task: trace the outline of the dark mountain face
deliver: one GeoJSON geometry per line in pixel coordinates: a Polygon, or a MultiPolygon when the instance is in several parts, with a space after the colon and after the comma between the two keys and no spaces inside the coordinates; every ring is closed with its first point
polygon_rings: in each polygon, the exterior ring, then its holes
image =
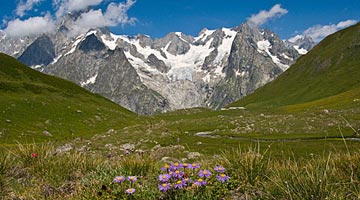
{"type": "Polygon", "coordinates": [[[54,45],[48,35],[42,35],[33,42],[23,53],[18,59],[19,60],[25,64],[29,66],[41,65],[45,65],[45,66],[49,64],[54,60],[55,56],[55,52],[54,45]]]}
{"type": "Polygon", "coordinates": [[[99,39],[94,35],[96,34],[92,34],[88,36],[87,36],[85,40],[80,43],[79,49],[85,52],[94,51],[100,51],[106,48],[103,42],[99,41],[99,39]]]}

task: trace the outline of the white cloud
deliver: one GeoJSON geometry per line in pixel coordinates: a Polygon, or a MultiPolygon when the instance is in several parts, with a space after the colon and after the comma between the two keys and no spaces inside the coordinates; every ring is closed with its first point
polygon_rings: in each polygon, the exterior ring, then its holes
{"type": "Polygon", "coordinates": [[[127,2],[125,3],[120,3],[118,4],[114,3],[110,3],[105,14],[105,17],[111,21],[116,23],[117,24],[125,25],[126,24],[133,24],[136,22],[136,18],[129,18],[127,14],[127,11],[137,2],[134,0],[127,0],[127,2]]]}
{"type": "Polygon", "coordinates": [[[281,5],[279,4],[275,4],[269,11],[263,10],[258,13],[259,14],[254,14],[249,17],[247,21],[248,23],[248,24],[252,25],[259,26],[266,23],[268,20],[276,17],[280,17],[288,13],[288,10],[281,8],[281,5]]]}
{"type": "Polygon", "coordinates": [[[79,18],[74,22],[71,28],[74,35],[75,34],[82,33],[87,31],[92,28],[98,28],[105,27],[122,25],[123,26],[127,24],[134,24],[137,18],[128,18],[127,11],[134,5],[135,1],[133,0],[129,0],[123,3],[117,3],[111,3],[109,4],[105,13],[103,13],[101,9],[97,10],[91,10],[87,12],[81,14],[79,18]]]}
{"type": "Polygon", "coordinates": [[[337,24],[337,28],[341,29],[344,28],[348,27],[357,23],[357,21],[355,20],[345,20],[347,21],[342,21],[337,24]]]}
{"type": "MultiPolygon", "coordinates": [[[[19,37],[29,35],[35,35],[45,33],[50,33],[56,30],[56,26],[63,18],[66,12],[81,11],[80,16],[74,21],[68,23],[70,29],[72,34],[86,33],[89,29],[94,28],[108,27],[121,25],[122,26],[129,24],[133,25],[137,19],[132,17],[129,17],[127,13],[130,8],[136,3],[136,0],[128,0],[118,3],[110,2],[105,10],[100,9],[96,10],[92,9],[86,10],[90,7],[98,5],[105,1],[109,3],[109,0],[53,0],[53,5],[56,12],[56,16],[52,16],[49,13],[42,17],[31,17],[25,20],[15,19],[11,21],[4,23],[4,26],[8,26],[3,31],[8,35],[14,37],[19,37]]],[[[19,14],[24,14],[26,10],[31,10],[35,4],[44,0],[27,0],[26,3],[21,1],[19,5],[24,5],[24,8],[19,9],[19,14]]]]}
{"type": "Polygon", "coordinates": [[[4,31],[6,34],[12,37],[19,37],[33,35],[38,35],[44,33],[49,33],[54,31],[56,26],[54,22],[51,18],[50,14],[48,14],[43,17],[32,17],[26,20],[22,20],[16,19],[12,21],[8,22],[7,28],[4,31]]]}
{"type": "Polygon", "coordinates": [[[23,1],[23,0],[19,2],[15,11],[18,16],[23,17],[25,15],[26,11],[28,11],[32,10],[35,5],[40,3],[41,1],[45,1],[43,0],[29,0],[23,1]]]}
{"type": "Polygon", "coordinates": [[[108,26],[112,25],[111,22],[106,19],[103,14],[101,10],[91,10],[89,11],[81,14],[79,18],[72,24],[71,30],[73,34],[77,34],[86,32],[90,29],[92,28],[96,28],[108,26]]]}
{"type": "Polygon", "coordinates": [[[58,18],[62,16],[68,12],[79,11],[83,10],[89,7],[98,5],[102,3],[104,1],[102,0],[54,0],[53,4],[57,7],[57,10],[56,15],[58,18]]]}
{"type": "MultiPolygon", "coordinates": [[[[353,25],[358,22],[355,20],[345,20],[347,21],[342,21],[336,24],[322,25],[316,25],[309,28],[305,30],[302,34],[303,35],[311,37],[315,42],[319,42],[324,38],[329,35],[333,33],[349,26],[353,25]]],[[[290,40],[294,39],[292,38],[288,39],[290,40]]],[[[294,38],[297,37],[296,35],[294,38]]]]}

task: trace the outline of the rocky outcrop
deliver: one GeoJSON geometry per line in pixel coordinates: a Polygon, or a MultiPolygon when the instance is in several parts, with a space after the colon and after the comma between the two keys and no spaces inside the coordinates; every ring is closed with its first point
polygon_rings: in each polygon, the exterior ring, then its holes
{"type": "Polygon", "coordinates": [[[96,34],[92,34],[88,36],[80,43],[79,49],[85,52],[96,51],[100,51],[105,49],[106,48],[104,44],[94,35],[96,34]]]}
{"type": "Polygon", "coordinates": [[[96,80],[92,87],[90,87],[92,91],[106,97],[115,102],[137,113],[145,114],[149,115],[158,112],[167,111],[169,106],[166,99],[156,92],[147,88],[141,81],[135,70],[127,60],[126,57],[121,49],[116,49],[109,52],[109,56],[100,67],[96,80]]]}
{"type": "Polygon", "coordinates": [[[25,64],[29,66],[43,65],[47,65],[51,63],[55,57],[55,52],[54,45],[51,40],[47,35],[43,35],[38,38],[27,48],[26,49],[18,59],[19,60],[25,64]]]}
{"type": "Polygon", "coordinates": [[[209,101],[210,107],[218,109],[251,93],[258,88],[273,80],[284,71],[283,66],[292,64],[298,55],[296,51],[291,48],[287,48],[275,34],[268,31],[262,32],[255,28],[244,24],[236,29],[238,32],[233,43],[228,61],[228,65],[223,69],[226,75],[215,87],[214,92],[209,101]],[[277,59],[278,62],[274,62],[274,58],[279,58],[283,54],[294,59],[277,59]],[[267,48],[262,48],[261,43],[268,44],[267,48]]]}

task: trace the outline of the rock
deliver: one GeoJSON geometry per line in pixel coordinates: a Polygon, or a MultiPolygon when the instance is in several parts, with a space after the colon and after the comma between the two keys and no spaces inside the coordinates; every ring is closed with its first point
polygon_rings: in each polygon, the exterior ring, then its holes
{"type": "Polygon", "coordinates": [[[163,157],[162,156],[161,161],[165,163],[170,163],[179,162],[179,160],[175,158],[169,157],[163,157]]]}
{"type": "Polygon", "coordinates": [[[116,131],[114,129],[110,129],[106,132],[109,134],[114,133],[116,131]]]}
{"type": "Polygon", "coordinates": [[[164,157],[160,159],[162,160],[160,161],[167,162],[172,158],[168,157],[164,157]]]}
{"type": "Polygon", "coordinates": [[[145,152],[144,150],[139,149],[134,152],[140,156],[143,156],[145,152]]]}
{"type": "Polygon", "coordinates": [[[43,131],[43,133],[42,131],[43,135],[50,137],[52,137],[52,134],[51,133],[47,131],[43,131]]]}
{"type": "Polygon", "coordinates": [[[187,158],[190,159],[195,159],[201,157],[201,154],[198,152],[190,152],[189,154],[188,152],[187,158]]]}
{"type": "Polygon", "coordinates": [[[77,152],[85,152],[89,150],[89,148],[85,145],[83,146],[77,150],[79,151],[77,152]]]}
{"type": "Polygon", "coordinates": [[[120,147],[122,150],[133,151],[135,150],[135,145],[130,143],[127,143],[120,146],[120,147]]]}
{"type": "Polygon", "coordinates": [[[66,144],[56,149],[55,153],[58,154],[60,154],[66,152],[71,151],[73,148],[71,144],[66,144]]]}
{"type": "Polygon", "coordinates": [[[42,65],[47,65],[51,63],[54,60],[55,56],[55,51],[53,42],[52,42],[50,37],[49,37],[44,34],[35,40],[23,53],[18,59],[23,63],[29,66],[42,65]]]}
{"type": "Polygon", "coordinates": [[[158,144],[156,145],[152,148],[152,151],[156,150],[162,147],[160,146],[162,145],[158,144]]]}
{"type": "Polygon", "coordinates": [[[105,148],[109,148],[107,149],[112,150],[113,149],[113,145],[111,144],[107,144],[106,143],[105,148]]]}

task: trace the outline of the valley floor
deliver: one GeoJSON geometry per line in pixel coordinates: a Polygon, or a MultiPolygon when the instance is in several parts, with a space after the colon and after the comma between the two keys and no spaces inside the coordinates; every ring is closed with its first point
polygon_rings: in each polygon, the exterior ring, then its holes
{"type": "Polygon", "coordinates": [[[34,199],[54,199],[58,198],[75,199],[284,199],[360,199],[360,177],[359,126],[360,107],[355,105],[344,109],[314,109],[310,111],[279,110],[234,110],[210,111],[201,108],[185,110],[149,117],[138,117],[133,125],[116,128],[109,127],[107,131],[92,136],[76,137],[55,142],[32,144],[3,144],[0,171],[0,191],[3,198],[34,199]],[[181,189],[175,189],[175,179],[171,179],[172,183],[171,189],[166,192],[159,191],[159,175],[167,172],[161,171],[161,167],[175,162],[200,164],[201,168],[194,170],[182,169],[194,182],[185,186],[181,189]],[[200,169],[208,169],[214,175],[205,179],[207,186],[197,187],[193,185],[199,178],[198,173],[200,169]],[[217,180],[218,173],[213,168],[220,165],[226,168],[226,175],[231,178],[223,183],[217,180]],[[137,176],[137,182],[114,183],[114,177],[119,176],[137,176]],[[124,193],[131,186],[137,191],[131,195],[124,193]]]}

